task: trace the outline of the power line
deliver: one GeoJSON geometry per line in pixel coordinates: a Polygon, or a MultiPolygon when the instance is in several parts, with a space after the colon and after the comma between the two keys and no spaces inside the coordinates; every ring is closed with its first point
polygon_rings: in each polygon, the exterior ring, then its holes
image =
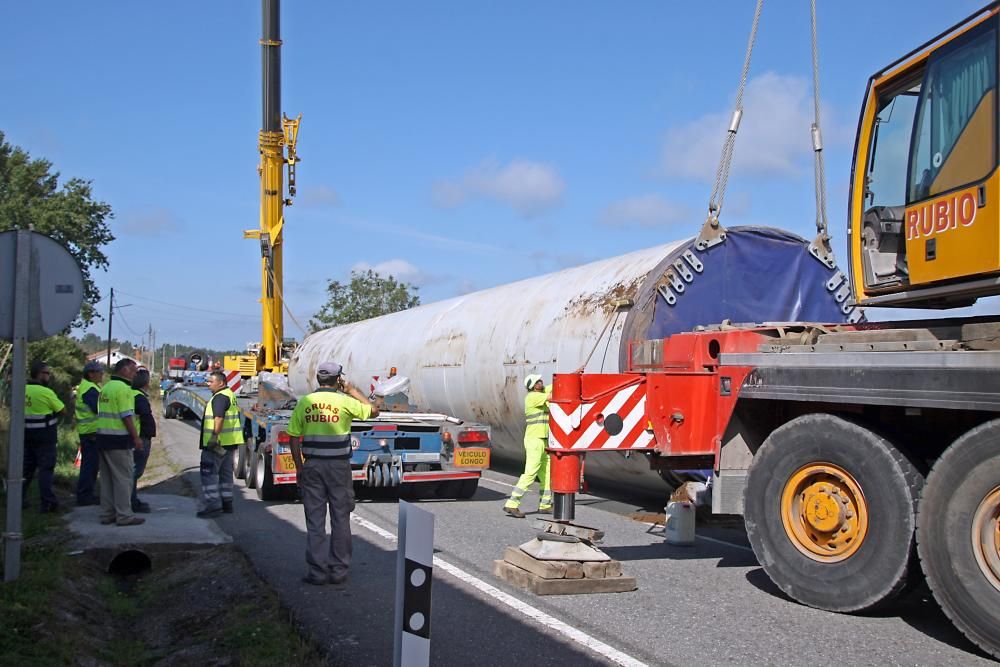
{"type": "Polygon", "coordinates": [[[221,311],[214,309],[208,309],[200,308],[184,304],[178,304],[139,295],[124,292],[119,290],[119,293],[135,298],[141,299],[168,306],[186,310],[192,310],[211,313],[213,314],[233,316],[237,317],[256,318],[257,315],[242,313],[236,313],[221,311]]]}
{"type": "Polygon", "coordinates": [[[118,305],[115,299],[112,303],[112,305],[118,312],[119,317],[127,330],[134,336],[141,336],[137,333],[128,325],[126,318],[124,318],[122,311],[122,306],[118,305]]]}

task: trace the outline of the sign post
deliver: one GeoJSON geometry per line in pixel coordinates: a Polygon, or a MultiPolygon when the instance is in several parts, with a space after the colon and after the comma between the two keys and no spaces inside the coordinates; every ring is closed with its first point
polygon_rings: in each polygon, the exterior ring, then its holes
{"type": "Polygon", "coordinates": [[[54,335],[65,329],[78,315],[83,297],[83,276],[78,264],[66,248],[46,236],[27,230],[0,232],[0,339],[11,340],[13,345],[10,433],[8,451],[6,527],[2,535],[4,550],[4,581],[9,582],[19,578],[22,535],[22,509],[26,359],[27,343],[54,335]]]}
{"type": "Polygon", "coordinates": [[[400,499],[399,504],[394,642],[394,667],[427,667],[430,663],[431,598],[433,562],[433,547],[434,515],[400,499]]]}

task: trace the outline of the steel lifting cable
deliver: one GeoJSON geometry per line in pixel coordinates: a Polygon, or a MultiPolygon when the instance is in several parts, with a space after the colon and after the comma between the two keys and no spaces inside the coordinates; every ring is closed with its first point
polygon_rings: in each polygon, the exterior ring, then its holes
{"type": "MultiPolygon", "coordinates": [[[[289,316],[292,321],[300,330],[303,334],[308,335],[308,332],[295,317],[291,310],[288,307],[280,287],[279,286],[272,269],[268,268],[267,270],[272,282],[272,284],[282,302],[283,307],[285,311],[289,316]]],[[[273,320],[273,312],[272,314],[272,322],[273,320]]]]}
{"type": "Polygon", "coordinates": [[[714,187],[710,197],[709,210],[710,217],[717,220],[722,208],[730,171],[736,136],[743,113],[742,101],[745,90],[763,4],[763,0],[757,0],[735,102],[734,109],[718,165],[714,187]]]}
{"type": "Polygon", "coordinates": [[[722,149],[708,208],[708,217],[695,242],[695,247],[702,251],[725,240],[727,234],[719,221],[729,177],[737,133],[743,113],[743,97],[745,90],[764,0],[757,0],[748,41],[733,112],[722,149]]]}
{"type": "Polygon", "coordinates": [[[814,121],[811,128],[814,162],[817,236],[809,247],[810,253],[832,269],[836,264],[830,242],[826,211],[826,189],[821,128],[819,70],[816,0],[810,0],[811,18],[811,40],[814,108],[814,121]]]}

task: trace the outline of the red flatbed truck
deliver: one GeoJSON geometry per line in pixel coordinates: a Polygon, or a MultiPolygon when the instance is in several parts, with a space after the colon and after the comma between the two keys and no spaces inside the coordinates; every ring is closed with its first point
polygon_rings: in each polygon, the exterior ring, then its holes
{"type": "MultiPolygon", "coordinates": [[[[749,540],[762,567],[781,590],[802,604],[838,612],[864,612],[887,604],[910,585],[925,578],[935,598],[955,625],[984,651],[1000,658],[1000,318],[993,316],[834,325],[808,322],[737,326],[726,324],[632,344],[623,374],[556,374],[551,409],[549,446],[556,521],[572,522],[584,455],[623,450],[646,453],[653,468],[712,469],[712,512],[743,515],[749,540]]],[[[842,287],[859,307],[947,308],[970,305],[979,297],[1000,294],[1000,192],[997,58],[1000,4],[993,3],[871,77],[861,113],[852,174],[848,234],[851,267],[842,287]]]]}

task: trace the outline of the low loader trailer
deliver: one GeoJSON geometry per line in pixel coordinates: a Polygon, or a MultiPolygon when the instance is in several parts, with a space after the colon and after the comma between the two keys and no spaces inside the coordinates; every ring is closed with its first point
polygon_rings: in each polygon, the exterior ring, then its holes
{"type": "MultiPolygon", "coordinates": [[[[352,423],[352,475],[356,491],[395,489],[404,497],[470,499],[475,493],[483,471],[489,468],[492,452],[490,428],[482,424],[466,422],[444,414],[411,411],[381,412],[377,418],[352,423]]],[[[239,446],[234,463],[235,478],[244,480],[247,487],[255,490],[261,501],[297,499],[297,478],[287,428],[294,406],[294,399],[285,398],[276,408],[256,395],[238,395],[245,443],[239,446]]],[[[192,381],[176,384],[167,389],[164,398],[164,416],[170,418],[184,416],[200,420],[212,392],[192,374],[192,381]]]]}

